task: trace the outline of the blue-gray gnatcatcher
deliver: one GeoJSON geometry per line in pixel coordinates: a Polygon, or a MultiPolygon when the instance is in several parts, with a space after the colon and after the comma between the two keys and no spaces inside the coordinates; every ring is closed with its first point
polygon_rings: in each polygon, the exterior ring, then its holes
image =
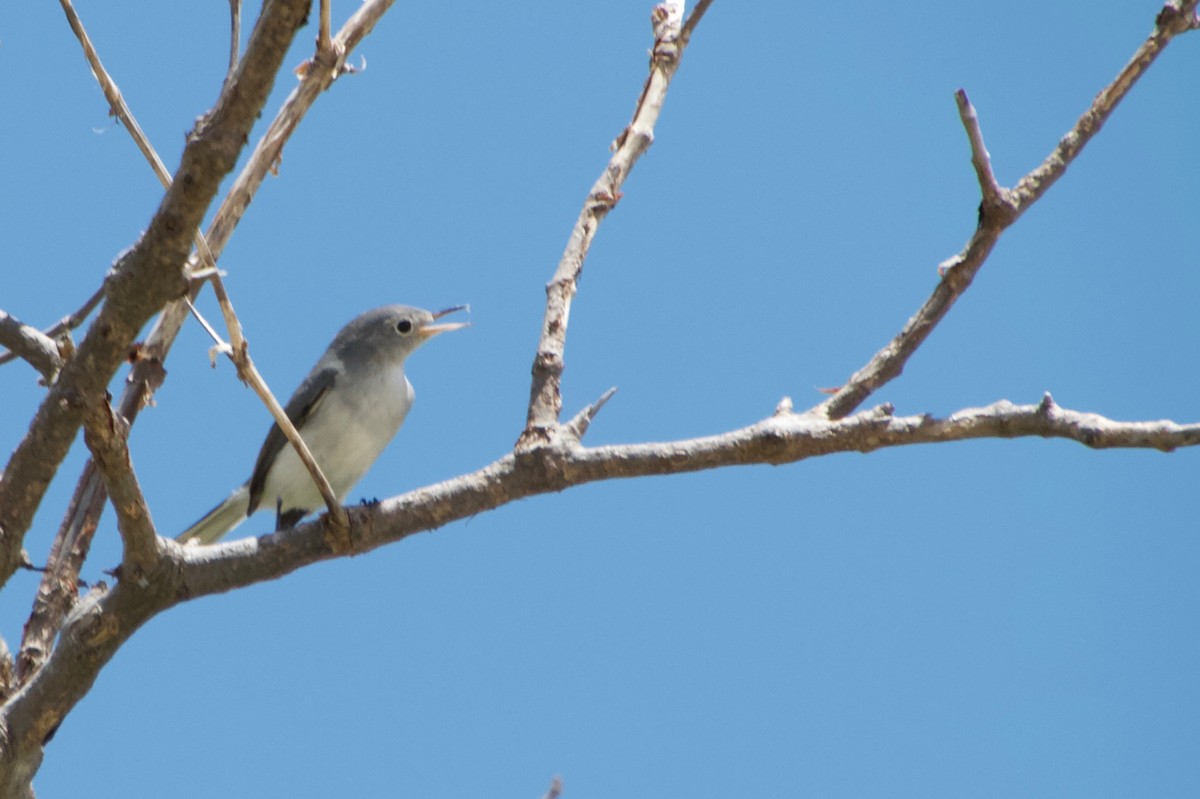
{"type": "MultiPolygon", "coordinates": [[[[355,318],[341,330],[285,406],[286,416],[293,422],[341,503],[401,427],[414,399],[414,390],[404,374],[404,360],[423,343],[439,333],[467,326],[463,323],[433,324],[436,319],[466,307],[458,306],[434,313],[414,307],[396,305],[373,309],[355,318]]],[[[182,542],[213,543],[255,512],[265,508],[277,509],[277,528],[291,527],[309,512],[326,506],[311,476],[277,425],[271,425],[249,480],[176,539],[182,542]]]]}

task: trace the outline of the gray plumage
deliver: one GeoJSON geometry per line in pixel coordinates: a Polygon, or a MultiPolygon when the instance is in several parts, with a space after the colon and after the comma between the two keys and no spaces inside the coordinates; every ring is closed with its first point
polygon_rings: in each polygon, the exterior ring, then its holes
{"type": "MultiPolygon", "coordinates": [[[[462,308],[452,308],[436,313],[413,307],[394,305],[371,310],[355,318],[341,330],[284,407],[286,415],[294,423],[341,503],[401,427],[415,395],[403,369],[406,357],[435,334],[466,326],[458,323],[434,324],[435,319],[462,308]]],[[[291,527],[308,513],[325,505],[312,478],[278,426],[273,423],[262,446],[249,480],[176,539],[182,542],[213,543],[255,512],[264,509],[277,510],[277,527],[291,527]]]]}

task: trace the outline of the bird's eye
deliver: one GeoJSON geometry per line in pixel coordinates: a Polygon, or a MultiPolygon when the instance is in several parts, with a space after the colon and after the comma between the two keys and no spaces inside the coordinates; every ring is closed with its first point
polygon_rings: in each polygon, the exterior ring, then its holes
{"type": "Polygon", "coordinates": [[[402,319],[396,324],[396,328],[399,333],[403,335],[409,334],[413,328],[413,324],[410,320],[402,319]]]}

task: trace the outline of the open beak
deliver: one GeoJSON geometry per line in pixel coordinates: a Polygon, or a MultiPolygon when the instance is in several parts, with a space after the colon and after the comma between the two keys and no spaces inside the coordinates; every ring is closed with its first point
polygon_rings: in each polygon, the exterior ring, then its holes
{"type": "MultiPolygon", "coordinates": [[[[471,325],[467,322],[453,323],[431,324],[422,326],[418,332],[422,339],[428,339],[440,333],[460,329],[471,325]]],[[[447,308],[432,314],[434,319],[438,319],[449,314],[461,311],[470,312],[469,304],[447,308]]]]}

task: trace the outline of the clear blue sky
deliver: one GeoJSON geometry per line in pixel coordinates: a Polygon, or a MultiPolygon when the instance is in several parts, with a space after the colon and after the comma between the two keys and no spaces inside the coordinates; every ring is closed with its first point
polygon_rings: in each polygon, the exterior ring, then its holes
{"type": "MultiPolygon", "coordinates": [[[[670,478],[601,484],[525,501],[363,557],[310,568],[281,581],[179,607],[151,622],[121,651],[53,740],[35,785],[42,795],[540,797],[557,773],[569,799],[627,796],[1194,796],[1200,794],[1198,452],[1101,452],[1041,439],[920,447],[670,478]]],[[[803,408],[856,369],[899,328],[934,286],[936,264],[960,249],[973,228],[978,191],[952,93],[963,86],[977,106],[999,178],[1008,185],[1040,162],[1151,29],[1157,2],[812,3],[717,1],[688,49],[652,147],[596,241],[571,318],[564,392],[571,413],[614,384],[621,389],[591,429],[589,444],[661,440],[720,432],[765,417],[785,394],[803,408]]],[[[375,304],[472,305],[474,328],[436,340],[409,362],[418,400],[406,426],[353,497],[387,497],[479,467],[504,454],[520,432],[546,283],[584,197],[632,109],[646,71],[650,2],[398,3],[362,48],[368,67],[323,96],[257,197],[221,261],[261,372],[286,396],[343,322],[375,304]]],[[[1063,405],[1123,419],[1197,420],[1196,323],[1200,32],[1173,44],[1058,185],[1005,236],[972,288],[899,378],[877,396],[904,413],[946,413],[995,401],[1034,402],[1047,390],[1063,405]]],[[[2,308],[44,326],[82,302],[149,221],[162,193],[125,132],[115,125],[56,4],[7,3],[0,10],[2,308]]],[[[135,427],[132,454],[161,533],[176,534],[247,476],[269,418],[226,363],[208,368],[207,340],[191,322],[168,360],[169,380],[135,427]]],[[[173,169],[186,132],[217,96],[227,56],[226,4],[79,3],[96,45],[145,129],[173,169]]],[[[3,367],[0,448],[12,449],[43,392],[26,365],[3,367]]],[[[79,442],[26,542],[42,561],[84,456],[79,442]]],[[[0,633],[17,642],[37,580],[25,574],[0,599],[0,633]]],[[[118,562],[117,531],[106,514],[85,579],[118,562]]],[[[287,63],[301,63],[316,32],[308,27],[287,63]]],[[[264,116],[273,115],[292,81],[286,77],[264,116]]],[[[268,531],[265,514],[239,534],[268,531]]],[[[340,22],[357,4],[334,3],[340,22]]]]}

